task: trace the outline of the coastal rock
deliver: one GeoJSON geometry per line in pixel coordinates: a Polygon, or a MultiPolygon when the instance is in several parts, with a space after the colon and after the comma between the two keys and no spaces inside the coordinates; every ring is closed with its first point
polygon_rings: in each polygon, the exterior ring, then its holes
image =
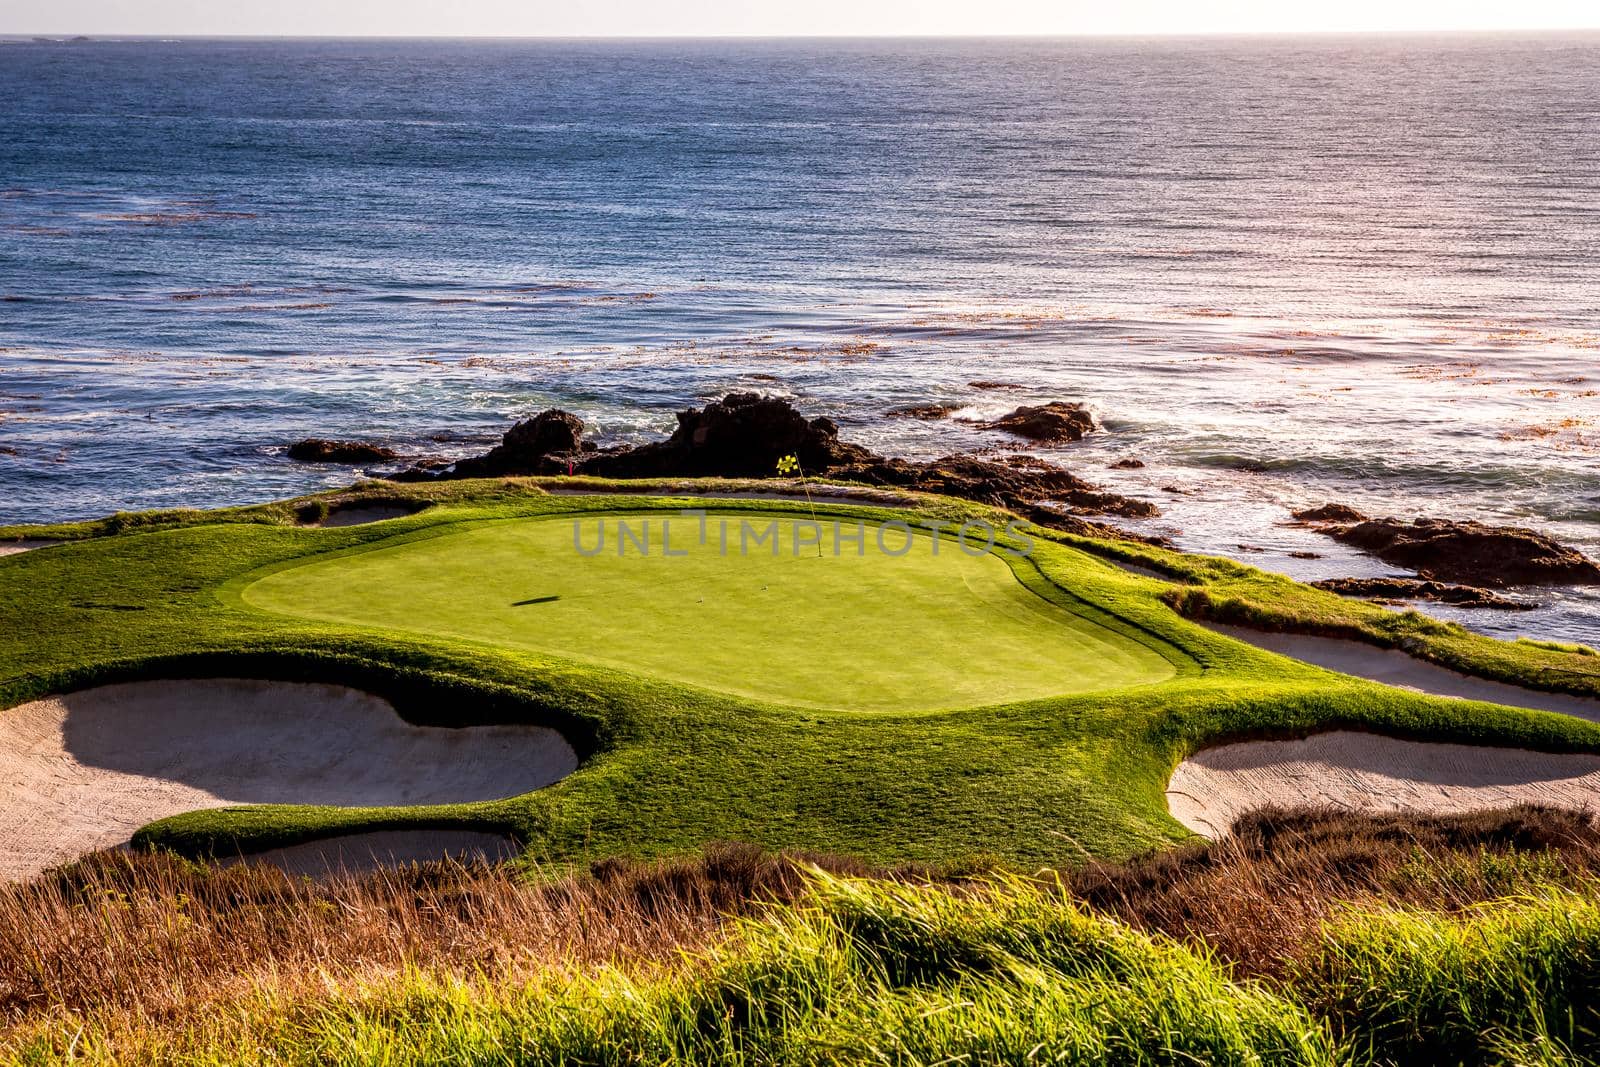
{"type": "Polygon", "coordinates": [[[1116,461],[1110,464],[1110,469],[1122,470],[1141,469],[1146,468],[1146,463],[1136,458],[1127,458],[1116,461]]]}
{"type": "Polygon", "coordinates": [[[1058,501],[1081,512],[1146,518],[1158,514],[1156,507],[1144,501],[1104,492],[1063,468],[1031,458],[1019,457],[1015,464],[1001,464],[964,454],[954,454],[924,464],[905,460],[876,458],[871,462],[848,465],[827,471],[830,477],[941,494],[1014,509],[1044,501],[1058,501]]]}
{"type": "MultiPolygon", "coordinates": [[[[1063,468],[1032,456],[1012,456],[1003,464],[959,453],[927,463],[888,458],[838,439],[838,426],[827,418],[806,418],[785,399],[735,392],[700,409],[679,412],[677,429],[664,441],[601,451],[581,439],[582,422],[561,411],[548,411],[511,429],[501,444],[485,456],[458,461],[451,469],[436,473],[417,466],[395,477],[404,481],[530,474],[580,474],[621,478],[717,476],[762,478],[776,476],[779,458],[794,454],[807,475],[936,493],[1014,509],[1042,523],[1077,532],[1089,532],[1081,521],[1068,522],[1066,512],[1143,518],[1160,514],[1147,502],[1104,491],[1063,468]]],[[[1131,536],[1097,527],[1097,536],[1131,536]]]]}
{"type": "Polygon", "coordinates": [[[962,405],[951,403],[931,403],[933,404],[913,405],[892,409],[885,414],[889,417],[898,418],[907,418],[930,421],[946,418],[955,411],[960,410],[962,405]]]}
{"type": "Polygon", "coordinates": [[[580,418],[559,409],[550,409],[515,425],[503,437],[503,447],[531,455],[541,455],[579,451],[585,425],[580,418]]]}
{"type": "Polygon", "coordinates": [[[298,462],[340,464],[362,464],[388,461],[397,458],[397,453],[393,450],[383,446],[363,442],[334,440],[317,438],[307,438],[295,442],[288,447],[287,454],[289,458],[298,462]]]}
{"type": "MultiPolygon", "coordinates": [[[[565,473],[569,466],[570,457],[581,450],[584,425],[580,418],[558,409],[550,409],[514,425],[502,438],[502,443],[483,456],[458,461],[450,471],[451,478],[565,473]]],[[[421,480],[418,468],[406,472],[407,480],[421,480]]]]}
{"type": "Polygon", "coordinates": [[[1509,598],[1482,587],[1408,578],[1336,578],[1313,581],[1310,585],[1345,596],[1368,599],[1424,600],[1466,607],[1505,610],[1532,610],[1534,604],[1509,598]]]}
{"type": "Polygon", "coordinates": [[[1401,520],[1381,517],[1344,525],[1326,525],[1321,532],[1389,563],[1416,571],[1425,579],[1479,586],[1498,587],[1513,585],[1600,585],[1600,564],[1538,532],[1524,528],[1491,526],[1475,522],[1434,519],[1401,520]]]}
{"type": "Polygon", "coordinates": [[[1085,406],[1077,403],[1052,402],[1041,406],[1022,406],[996,420],[981,425],[983,429],[1002,431],[1043,443],[1060,443],[1076,441],[1097,428],[1093,416],[1085,406]]]}
{"type": "Polygon", "coordinates": [[[701,408],[679,412],[677,428],[667,440],[615,453],[594,455],[584,466],[584,473],[615,477],[695,476],[761,477],[774,476],[779,458],[794,454],[804,472],[816,474],[846,463],[876,459],[867,449],[839,442],[837,425],[823,416],[807,420],[785,399],[750,393],[732,393],[701,408]]]}
{"type": "Polygon", "coordinates": [[[1339,522],[1361,522],[1366,520],[1368,516],[1353,508],[1343,504],[1332,503],[1313,508],[1292,512],[1292,517],[1299,522],[1310,523],[1339,522]]]}

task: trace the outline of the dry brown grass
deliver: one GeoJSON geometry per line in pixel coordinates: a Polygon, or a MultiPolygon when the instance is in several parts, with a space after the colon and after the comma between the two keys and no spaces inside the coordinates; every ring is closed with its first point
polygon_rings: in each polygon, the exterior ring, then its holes
{"type": "MultiPolygon", "coordinates": [[[[540,878],[479,866],[439,865],[314,881],[259,867],[207,868],[162,855],[105,854],[30,884],[0,885],[0,1051],[10,1035],[79,1028],[158,1038],[260,997],[305,1001],[416,971],[438,979],[519,981],[604,963],[640,972],[668,967],[712,944],[728,918],[794,899],[804,888],[808,863],[836,873],[929,878],[927,871],[873,871],[837,857],[769,855],[751,846],[721,845],[693,858],[667,862],[606,861],[585,872],[540,878]]],[[[1207,943],[1244,974],[1275,975],[1315,944],[1321,922],[1346,902],[1390,901],[1453,909],[1549,883],[1592,884],[1600,870],[1600,830],[1591,818],[1570,812],[1527,807],[1452,817],[1360,816],[1331,811],[1263,812],[1243,820],[1229,839],[1162,852],[1126,863],[1082,866],[1062,875],[1068,894],[1141,928],[1207,943]]]]}
{"type": "Polygon", "coordinates": [[[1515,808],[1447,816],[1391,814],[1363,815],[1336,810],[1260,811],[1241,820],[1227,839],[1158,853],[1124,864],[1093,864],[1068,876],[1069,892],[1099,910],[1110,912],[1139,927],[1207,943],[1246,974],[1274,975],[1315,942],[1320,925],[1334,910],[1349,902],[1379,901],[1453,910],[1543,884],[1575,884],[1600,874],[1600,827],[1588,814],[1521,805],[1515,808]]]}
{"type": "MultiPolygon", "coordinates": [[[[265,866],[210,868],[162,855],[100,854],[52,877],[25,884],[0,885],[0,1028],[59,1013],[131,1013],[159,1021],[264,987],[290,995],[421,969],[443,976],[502,978],[603,962],[632,967],[657,966],[707,944],[727,917],[749,912],[761,902],[790,900],[804,884],[798,857],[774,856],[748,846],[722,845],[689,860],[657,863],[607,861],[582,874],[536,880],[500,868],[444,864],[318,880],[292,877],[265,866]]],[[[860,866],[821,857],[803,858],[840,873],[866,873],[860,866]]]]}

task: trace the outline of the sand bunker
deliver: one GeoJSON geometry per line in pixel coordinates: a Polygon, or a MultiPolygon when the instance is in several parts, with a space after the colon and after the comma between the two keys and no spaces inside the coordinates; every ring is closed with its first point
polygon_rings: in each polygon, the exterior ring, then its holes
{"type": "Polygon", "coordinates": [[[1569,714],[1600,722],[1600,700],[1565,694],[1545,692],[1461,674],[1413,657],[1401,651],[1383,649],[1357,641],[1266,631],[1208,622],[1201,625],[1225,636],[1324,668],[1386,684],[1435,695],[1569,714]]]}
{"type": "Polygon", "coordinates": [[[225,867],[240,863],[263,864],[279,868],[290,874],[320,877],[335,874],[361,873],[378,869],[445,860],[467,863],[498,863],[515,857],[520,851],[515,841],[505,835],[463,830],[422,830],[380,831],[343,835],[223,860],[225,867]]]}
{"type": "Polygon", "coordinates": [[[406,517],[417,513],[418,509],[396,505],[358,505],[334,509],[322,520],[314,525],[323,528],[348,527],[406,517]]]}
{"type": "Polygon", "coordinates": [[[1242,814],[1266,806],[1330,806],[1353,811],[1450,813],[1531,803],[1583,810],[1600,808],[1600,755],[1540,753],[1521,749],[1401,740],[1369,733],[1330,731],[1299,740],[1242,742],[1204,749],[1179,765],[1168,784],[1167,803],[1172,816],[1194,832],[1213,837],[1223,834],[1242,814]]]}
{"type": "Polygon", "coordinates": [[[17,554],[61,543],[55,540],[41,539],[22,539],[16,541],[0,542],[0,557],[17,554]]]}
{"type": "Polygon", "coordinates": [[[226,679],[146,682],[95,688],[0,711],[0,878],[27,877],[93,850],[125,843],[134,831],[153,820],[196,809],[266,803],[356,806],[443,804],[512,797],[551,784],[577,768],[573,748],[555,730],[526,726],[491,726],[450,729],[416,727],[403,721],[383,699],[339,686],[226,679]]]}

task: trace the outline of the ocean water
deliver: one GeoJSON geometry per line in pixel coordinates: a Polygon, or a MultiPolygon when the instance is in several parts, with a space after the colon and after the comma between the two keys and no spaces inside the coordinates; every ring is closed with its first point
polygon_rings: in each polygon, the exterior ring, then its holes
{"type": "MultiPolygon", "coordinates": [[[[305,434],[381,440],[420,456],[476,453],[516,418],[560,405],[619,442],[667,431],[675,410],[737,388],[779,393],[839,421],[846,436],[900,455],[1003,449],[1013,444],[972,424],[1024,402],[1090,401],[1106,432],[1043,455],[1164,510],[1138,528],[1309,578],[1389,570],[1286,522],[1290,508],[1336,499],[1376,513],[1469,517],[1533,525],[1600,555],[1600,35],[1048,41],[104,41],[0,45],[0,522],[57,520],[128,509],[257,501],[349,480],[349,470],[291,464],[282,447],[305,434]],[[887,417],[891,408],[935,401],[962,407],[937,423],[887,417]]],[[[1600,640],[1600,596],[1559,590],[1523,614],[1450,613],[1488,632],[1600,640]]]]}

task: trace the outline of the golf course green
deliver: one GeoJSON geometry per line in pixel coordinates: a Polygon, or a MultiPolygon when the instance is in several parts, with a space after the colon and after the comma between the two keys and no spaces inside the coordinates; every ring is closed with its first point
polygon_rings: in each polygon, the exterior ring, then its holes
{"type": "Polygon", "coordinates": [[[1016,701],[1160,682],[1177,672],[1154,644],[1109,629],[1073,610],[1071,598],[1024,588],[1007,563],[1029,568],[1026,559],[984,549],[981,537],[964,549],[954,536],[868,527],[863,538],[854,522],[839,528],[784,516],[712,513],[702,523],[692,516],[606,515],[497,522],[426,540],[376,544],[332,559],[281,569],[244,587],[242,599],[253,608],[306,618],[539,650],[750,698],[797,706],[862,711],[939,710],[1016,701]]]}
{"type": "MultiPolygon", "coordinates": [[[[1593,695],[1595,657],[1581,650],[1493,640],[1419,614],[1387,611],[1233,562],[1042,528],[983,505],[911,493],[869,505],[817,500],[815,518],[807,501],[772,499],[770,483],[715,480],[640,483],[526,478],[411,485],[375,484],[248,508],[121,515],[55,526],[0,528],[0,537],[27,548],[0,560],[0,716],[51,696],[146,680],[222,679],[335,686],[381,699],[415,727],[541,726],[565,738],[577,766],[557,782],[516,797],[395,808],[243,803],[174,815],[142,828],[134,841],[196,855],[239,853],[374,829],[489,832],[513,836],[535,864],[683,854],[715,840],[856,856],[877,862],[950,863],[981,854],[1028,866],[1131,855],[1190,836],[1168,813],[1164,788],[1178,763],[1208,744],[1340,729],[1548,751],[1600,751],[1600,725],[1569,716],[1418,695],[1279,657],[1195,624],[1191,616],[1354,637],[1482,676],[1593,695]],[[966,522],[998,532],[992,550],[964,552],[955,532],[966,522]],[[352,526],[317,525],[332,512],[393,517],[352,526]],[[833,522],[866,525],[863,542],[833,540],[833,522]],[[703,542],[689,508],[708,509],[703,542]]],[[[91,770],[128,771],[115,745],[74,749],[75,732],[61,740],[91,770]]],[[[189,708],[191,719],[225,731],[230,707],[189,708]]]]}

